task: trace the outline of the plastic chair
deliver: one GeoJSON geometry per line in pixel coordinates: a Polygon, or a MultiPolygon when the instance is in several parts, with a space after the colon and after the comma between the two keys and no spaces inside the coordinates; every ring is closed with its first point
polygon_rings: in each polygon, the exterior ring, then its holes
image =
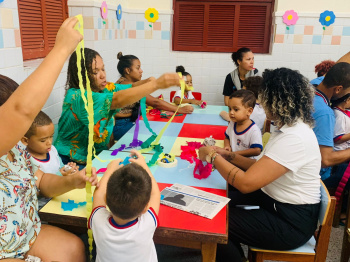
{"type": "MultiPolygon", "coordinates": [[[[199,92],[192,92],[192,93],[196,100],[202,100],[202,94],[199,92]]],[[[177,91],[171,91],[170,94],[170,102],[173,102],[173,98],[176,92],[177,91]]]]}
{"type": "Polygon", "coordinates": [[[269,132],[265,132],[262,137],[262,141],[263,147],[264,149],[265,147],[268,142],[270,138],[270,134],[271,135],[269,132]]]}
{"type": "Polygon", "coordinates": [[[340,261],[343,262],[347,262],[349,261],[350,253],[350,193],[348,202],[347,213],[346,223],[344,229],[343,241],[342,246],[341,257],[340,261]]]}
{"type": "Polygon", "coordinates": [[[316,238],[313,235],[307,243],[300,247],[295,249],[286,251],[266,250],[253,247],[249,247],[249,261],[252,262],[254,261],[259,262],[266,260],[283,261],[313,261],[322,262],[326,261],[327,254],[332,224],[336,201],[335,197],[331,197],[328,192],[322,181],[321,182],[321,204],[319,216],[319,224],[320,224],[316,238]]]}

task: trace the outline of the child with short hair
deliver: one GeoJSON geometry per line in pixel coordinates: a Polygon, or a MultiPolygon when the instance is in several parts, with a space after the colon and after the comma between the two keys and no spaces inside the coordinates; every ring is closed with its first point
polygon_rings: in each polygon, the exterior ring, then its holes
{"type": "Polygon", "coordinates": [[[250,117],[250,119],[254,121],[261,131],[263,132],[265,120],[266,120],[266,115],[264,110],[258,98],[259,90],[260,90],[263,79],[261,76],[253,76],[248,78],[243,81],[243,89],[245,89],[253,92],[255,96],[256,100],[255,106],[253,111],[250,117]]]}
{"type": "Polygon", "coordinates": [[[260,129],[250,117],[253,111],[255,104],[256,100],[253,92],[247,90],[241,89],[231,94],[228,104],[229,110],[229,115],[231,120],[225,133],[224,148],[229,151],[232,151],[243,156],[249,157],[255,159],[261,152],[263,148],[262,143],[262,137],[260,129]]]}
{"type": "Polygon", "coordinates": [[[61,160],[55,147],[53,146],[54,126],[52,121],[48,115],[41,111],[40,111],[34,120],[32,124],[26,134],[22,137],[21,142],[26,146],[26,150],[31,154],[40,170],[46,173],[61,175],[65,176],[73,173],[79,170],[73,162],[68,163],[68,167],[63,165],[61,160]]]}
{"type": "Polygon", "coordinates": [[[135,262],[148,261],[157,261],[157,256],[153,240],[153,236],[158,223],[158,215],[160,203],[160,192],[156,181],[146,163],[143,157],[139,152],[132,150],[131,155],[137,158],[129,158],[131,163],[124,166],[120,165],[121,159],[112,161],[107,167],[107,170],[100,181],[100,187],[95,190],[93,198],[93,210],[89,219],[89,228],[92,229],[97,249],[97,262],[121,261],[131,261],[135,262]],[[110,213],[105,207],[108,206],[110,213]]]}
{"type": "MultiPolygon", "coordinates": [[[[180,65],[176,67],[176,72],[178,73],[180,72],[181,73],[186,85],[185,87],[184,96],[181,103],[185,103],[194,104],[200,106],[202,105],[204,101],[200,100],[196,100],[192,93],[193,87],[192,80],[192,76],[187,72],[186,72],[184,67],[180,65]]],[[[173,99],[173,103],[179,105],[181,100],[181,89],[177,91],[176,92],[173,99]]]]}
{"type": "Polygon", "coordinates": [[[346,109],[350,107],[350,94],[348,94],[333,102],[332,105],[335,116],[334,141],[334,150],[338,151],[339,150],[344,150],[348,148],[350,148],[350,118],[348,114],[346,109]]]}

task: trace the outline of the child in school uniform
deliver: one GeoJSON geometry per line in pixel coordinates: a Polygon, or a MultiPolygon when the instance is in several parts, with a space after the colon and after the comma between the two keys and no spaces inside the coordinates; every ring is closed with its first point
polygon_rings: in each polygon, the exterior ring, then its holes
{"type": "Polygon", "coordinates": [[[262,143],[262,137],[260,129],[250,117],[253,111],[255,104],[256,99],[253,92],[246,90],[242,89],[235,92],[231,94],[228,105],[229,107],[229,115],[231,120],[225,133],[224,148],[229,151],[232,151],[243,156],[249,157],[255,159],[261,152],[263,148],[262,143]]]}
{"type": "MultiPolygon", "coordinates": [[[[54,132],[54,126],[51,119],[48,115],[41,111],[40,111],[34,120],[27,133],[23,136],[21,140],[22,144],[26,146],[26,151],[29,152],[33,159],[33,163],[42,171],[46,173],[61,175],[66,176],[74,173],[78,171],[78,169],[75,163],[71,162],[66,166],[64,166],[61,160],[55,147],[52,145],[54,132]]],[[[43,207],[50,199],[39,195],[38,200],[39,209],[43,207]]]]}
{"type": "Polygon", "coordinates": [[[158,186],[142,155],[136,151],[132,151],[132,156],[137,157],[129,160],[131,163],[125,166],[119,165],[121,160],[114,160],[108,165],[107,170],[100,181],[100,187],[94,192],[93,203],[93,210],[89,219],[89,228],[92,229],[97,249],[97,255],[96,262],[123,261],[144,262],[157,262],[157,255],[153,240],[153,236],[158,224],[158,215],[160,203],[160,194],[158,186]],[[107,205],[110,211],[107,210],[107,205]]]}
{"type": "MultiPolygon", "coordinates": [[[[184,96],[181,103],[185,103],[194,104],[200,106],[202,105],[203,101],[201,100],[196,100],[192,93],[193,87],[192,80],[192,76],[187,72],[186,72],[184,67],[180,65],[176,67],[176,72],[179,73],[179,71],[182,75],[186,85],[185,88],[184,96]]],[[[175,94],[173,99],[173,103],[179,105],[181,100],[181,90],[177,90],[175,94]]]]}
{"type": "Polygon", "coordinates": [[[258,94],[261,87],[261,85],[263,78],[260,76],[253,76],[248,78],[243,81],[243,89],[245,89],[253,92],[255,96],[256,100],[255,106],[253,111],[250,117],[250,119],[254,121],[261,131],[263,132],[264,124],[266,119],[266,115],[264,110],[258,98],[258,94]]]}
{"type": "Polygon", "coordinates": [[[338,151],[340,150],[344,150],[350,147],[350,118],[348,114],[346,109],[350,107],[350,94],[348,94],[332,103],[333,109],[335,116],[336,124],[335,122],[334,135],[334,150],[338,151]]]}

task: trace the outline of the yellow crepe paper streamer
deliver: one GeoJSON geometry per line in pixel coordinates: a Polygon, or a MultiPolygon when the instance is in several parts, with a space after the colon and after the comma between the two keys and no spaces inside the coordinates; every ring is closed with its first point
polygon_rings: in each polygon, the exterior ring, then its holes
{"type": "MultiPolygon", "coordinates": [[[[151,143],[151,145],[155,145],[159,144],[159,142],[165,131],[168,127],[177,113],[180,107],[182,100],[184,96],[185,88],[185,82],[182,78],[182,76],[181,72],[178,72],[179,77],[180,77],[181,95],[179,106],[178,106],[176,111],[175,112],[164,127],[162,129],[156,138],[154,142],[151,143]]],[[[152,147],[151,147],[140,150],[140,153],[146,153],[152,150],[152,147]]],[[[164,155],[162,154],[159,156],[161,157],[164,155]]]]}
{"type": "MultiPolygon", "coordinates": [[[[94,143],[93,138],[94,115],[92,93],[89,78],[86,70],[85,69],[86,86],[86,90],[84,89],[82,76],[81,69],[81,62],[82,56],[85,62],[84,43],[83,39],[78,45],[76,49],[77,60],[78,74],[79,82],[79,86],[81,93],[82,98],[84,102],[84,106],[88,113],[88,127],[89,131],[88,142],[88,152],[86,164],[86,176],[91,177],[92,171],[92,163],[93,147],[94,143]],[[87,93],[87,99],[85,96],[85,90],[87,93]]],[[[86,185],[86,198],[87,218],[89,218],[92,211],[92,196],[91,183],[87,182],[86,185]]],[[[80,34],[84,36],[83,27],[83,19],[82,15],[77,15],[78,22],[74,28],[79,31],[80,34]]],[[[92,230],[88,228],[88,237],[90,256],[90,260],[92,260],[92,251],[93,247],[92,245],[93,239],[92,230]]]]}

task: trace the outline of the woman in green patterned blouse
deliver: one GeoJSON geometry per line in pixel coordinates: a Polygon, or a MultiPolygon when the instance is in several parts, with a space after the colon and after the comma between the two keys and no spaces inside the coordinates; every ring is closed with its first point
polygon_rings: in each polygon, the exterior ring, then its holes
{"type": "MultiPolygon", "coordinates": [[[[85,48],[85,61],[81,62],[83,70],[82,74],[84,87],[86,86],[85,72],[84,69],[86,65],[92,91],[94,114],[94,145],[96,150],[96,154],[107,148],[113,130],[114,122],[114,115],[119,109],[136,102],[145,96],[159,89],[179,85],[179,76],[176,74],[164,74],[159,78],[136,87],[125,90],[117,91],[115,85],[106,81],[106,74],[103,61],[100,55],[95,51],[91,49],[85,48]]],[[[62,159],[63,163],[71,162],[75,162],[82,168],[86,162],[88,142],[88,115],[84,105],[79,87],[77,64],[77,58],[74,52],[69,60],[66,85],[67,91],[63,104],[62,113],[58,125],[58,134],[55,145],[62,159]]]]}

